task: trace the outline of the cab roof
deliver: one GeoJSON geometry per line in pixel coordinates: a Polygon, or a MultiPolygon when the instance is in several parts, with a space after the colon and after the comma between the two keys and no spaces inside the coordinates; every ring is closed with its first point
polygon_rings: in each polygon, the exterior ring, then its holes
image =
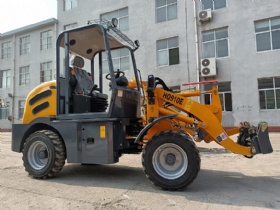
{"type": "Polygon", "coordinates": [[[61,33],[58,38],[57,43],[60,47],[64,47],[64,36],[67,32],[69,35],[69,51],[73,53],[81,56],[90,60],[91,60],[96,53],[100,51],[104,51],[105,49],[104,31],[107,31],[109,46],[110,44],[110,49],[114,49],[121,48],[125,46],[130,45],[130,47],[135,48],[135,44],[127,37],[121,32],[117,29],[113,27],[107,23],[105,24],[91,24],[77,28],[67,30],[61,33]]]}

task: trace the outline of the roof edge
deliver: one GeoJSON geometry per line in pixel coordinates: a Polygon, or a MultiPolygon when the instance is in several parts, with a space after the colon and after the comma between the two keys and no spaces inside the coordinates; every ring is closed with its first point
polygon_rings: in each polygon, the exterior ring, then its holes
{"type": "Polygon", "coordinates": [[[46,20],[45,20],[35,23],[16,29],[0,34],[0,39],[19,34],[33,30],[39,28],[50,25],[58,23],[58,20],[55,18],[51,18],[46,20]]]}

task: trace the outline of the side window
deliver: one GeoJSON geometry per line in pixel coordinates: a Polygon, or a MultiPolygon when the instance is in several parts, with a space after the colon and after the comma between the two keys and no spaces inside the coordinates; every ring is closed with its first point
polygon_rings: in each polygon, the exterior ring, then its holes
{"type": "Polygon", "coordinates": [[[0,78],[1,80],[0,84],[0,88],[10,88],[11,86],[11,70],[3,70],[1,71],[0,72],[0,78]]]}
{"type": "Polygon", "coordinates": [[[118,20],[118,26],[117,26],[120,31],[128,31],[129,29],[129,24],[128,7],[121,9],[107,13],[101,14],[101,19],[105,19],[105,20],[109,21],[113,18],[117,18],[118,20]]]}
{"type": "Polygon", "coordinates": [[[11,57],[11,43],[10,41],[8,42],[2,43],[1,46],[1,59],[6,59],[11,57]]]}
{"type": "Polygon", "coordinates": [[[25,67],[20,67],[19,72],[19,85],[22,86],[20,85],[25,85],[30,83],[30,71],[29,66],[23,66],[25,67]]]}
{"type": "Polygon", "coordinates": [[[174,37],[168,39],[158,40],[156,44],[157,48],[157,63],[158,67],[167,66],[172,65],[179,64],[179,42],[178,37],[174,37]]]}
{"type": "Polygon", "coordinates": [[[229,28],[220,28],[222,29],[218,29],[209,31],[202,32],[202,56],[203,58],[220,57],[225,57],[229,56],[228,29],[229,28]]]}
{"type": "Polygon", "coordinates": [[[24,36],[26,37],[21,37],[20,40],[20,55],[21,55],[25,54],[30,53],[30,36],[24,36]]]}
{"type": "MultiPolygon", "coordinates": [[[[130,66],[129,50],[125,48],[121,49],[112,50],[111,53],[111,54],[113,62],[114,71],[117,71],[117,69],[124,71],[129,70],[130,66]]],[[[105,52],[103,52],[102,55],[102,61],[103,73],[109,73],[109,68],[107,60],[107,57],[105,52]]]]}
{"type": "Polygon", "coordinates": [[[43,83],[41,82],[46,82],[52,80],[52,62],[44,62],[46,63],[41,63],[40,74],[40,82],[43,83]]]}
{"type": "Polygon", "coordinates": [[[9,113],[9,111],[10,107],[9,102],[5,102],[4,99],[0,99],[0,119],[8,119],[10,111],[9,113]]]}
{"type": "Polygon", "coordinates": [[[255,22],[255,26],[256,42],[257,52],[264,51],[280,49],[280,17],[277,18],[264,20],[255,22]]]}
{"type": "Polygon", "coordinates": [[[64,10],[67,11],[65,10],[70,10],[76,7],[77,7],[77,0],[64,0],[64,10]]]}
{"type": "MultiPolygon", "coordinates": [[[[222,111],[232,111],[232,98],[231,87],[231,83],[229,82],[222,82],[218,84],[218,86],[219,94],[222,107],[222,111]]],[[[205,104],[211,104],[211,94],[205,94],[204,96],[205,104]]],[[[210,85],[205,85],[204,90],[206,91],[211,90],[212,86],[210,85]]]]}
{"type": "Polygon", "coordinates": [[[225,8],[227,5],[227,0],[201,0],[202,8],[202,10],[209,9],[214,10],[222,8],[225,8]]]}
{"type": "Polygon", "coordinates": [[[156,0],[156,21],[157,23],[165,21],[174,20],[172,19],[177,19],[177,0],[156,0]]]}
{"type": "Polygon", "coordinates": [[[47,30],[49,31],[42,32],[41,35],[41,50],[49,49],[52,48],[52,30],[47,30]]]}
{"type": "Polygon", "coordinates": [[[273,77],[269,78],[262,78],[258,79],[259,98],[260,108],[260,109],[264,110],[271,109],[280,109],[280,77],[273,77]]]}
{"type": "Polygon", "coordinates": [[[73,29],[71,28],[75,28],[79,25],[76,23],[71,23],[73,24],[64,25],[64,30],[73,29]]]}
{"type": "Polygon", "coordinates": [[[19,110],[18,117],[18,119],[22,119],[24,111],[25,102],[26,101],[22,100],[20,101],[19,102],[19,107],[18,105],[19,109],[17,110],[19,110]]]}

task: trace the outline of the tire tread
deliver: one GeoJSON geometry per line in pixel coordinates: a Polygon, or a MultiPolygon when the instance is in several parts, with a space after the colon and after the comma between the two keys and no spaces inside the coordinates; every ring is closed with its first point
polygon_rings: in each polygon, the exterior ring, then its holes
{"type": "MultiPolygon", "coordinates": [[[[34,135],[38,134],[40,135],[44,135],[48,137],[52,143],[54,147],[55,154],[55,159],[53,164],[47,174],[42,176],[33,174],[28,170],[29,167],[27,162],[29,161],[25,160],[24,155],[22,158],[25,169],[29,174],[35,178],[41,179],[45,179],[50,178],[58,174],[62,169],[65,164],[66,156],[66,151],[65,146],[63,140],[59,137],[60,136],[53,131],[49,130],[41,130],[34,133],[33,132],[34,135]]],[[[24,154],[24,151],[26,147],[27,141],[24,144],[22,153],[24,154]]]]}

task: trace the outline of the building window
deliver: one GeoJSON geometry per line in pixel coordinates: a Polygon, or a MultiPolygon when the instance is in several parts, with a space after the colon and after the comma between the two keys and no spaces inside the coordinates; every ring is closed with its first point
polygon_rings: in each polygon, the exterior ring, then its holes
{"type": "Polygon", "coordinates": [[[1,46],[1,59],[6,59],[11,57],[11,43],[10,41],[8,42],[2,43],[1,46]]]}
{"type": "Polygon", "coordinates": [[[112,12],[101,14],[101,19],[104,19],[111,22],[112,18],[117,18],[118,20],[118,29],[121,31],[128,31],[129,29],[128,12],[128,8],[124,8],[112,12]]]}
{"type": "Polygon", "coordinates": [[[203,10],[207,9],[216,10],[216,9],[225,8],[227,5],[227,1],[225,0],[201,0],[202,8],[203,10]]]}
{"type": "Polygon", "coordinates": [[[22,119],[24,111],[25,102],[26,101],[22,100],[20,101],[19,102],[19,110],[18,108],[19,112],[19,117],[17,118],[22,119]]]}
{"type": "Polygon", "coordinates": [[[71,23],[73,24],[64,25],[64,30],[68,30],[74,28],[75,28],[79,25],[76,23],[71,23]]]}
{"type": "Polygon", "coordinates": [[[172,19],[177,19],[177,0],[156,0],[156,21],[157,23],[165,21],[174,20],[172,19]]]}
{"type": "Polygon", "coordinates": [[[277,18],[264,20],[255,22],[256,43],[257,51],[264,51],[271,50],[280,49],[280,17],[277,18]]]}
{"type": "MultiPolygon", "coordinates": [[[[125,48],[121,49],[112,50],[111,53],[113,63],[114,71],[117,71],[117,69],[124,71],[129,70],[130,66],[129,59],[129,50],[125,48]]],[[[108,64],[107,57],[105,52],[102,52],[102,61],[103,73],[109,73],[109,69],[108,64]]]]}
{"type": "Polygon", "coordinates": [[[46,82],[52,80],[52,62],[44,62],[46,63],[41,63],[40,78],[40,82],[43,83],[41,82],[46,82]]]}
{"type": "Polygon", "coordinates": [[[48,31],[42,32],[41,35],[41,50],[49,49],[52,48],[52,30],[50,30],[48,31]]]}
{"type": "Polygon", "coordinates": [[[70,10],[76,7],[77,7],[77,0],[64,0],[64,10],[67,11],[65,10],[70,10]]]}
{"type": "MultiPolygon", "coordinates": [[[[231,87],[231,83],[229,82],[220,82],[222,83],[218,83],[218,87],[220,99],[222,107],[222,111],[232,111],[232,98],[231,87]]],[[[212,100],[211,98],[211,94],[204,94],[205,104],[211,104],[212,100]]],[[[205,85],[204,88],[205,91],[208,91],[212,89],[212,85],[205,85]]]]}
{"type": "Polygon", "coordinates": [[[19,85],[25,85],[30,83],[30,77],[29,66],[24,66],[26,67],[20,67],[19,74],[19,85]]]}
{"type": "Polygon", "coordinates": [[[259,98],[260,108],[265,110],[268,109],[280,109],[280,77],[272,77],[270,78],[262,78],[258,79],[259,98]]]}
{"type": "Polygon", "coordinates": [[[157,23],[165,21],[174,20],[172,19],[177,19],[177,0],[156,0],[156,21],[157,23]]]}
{"type": "Polygon", "coordinates": [[[222,28],[220,29],[219,29],[208,31],[202,33],[202,44],[203,58],[220,57],[225,57],[229,55],[228,33],[228,28],[222,28]]]}
{"type": "Polygon", "coordinates": [[[30,53],[30,36],[26,36],[21,38],[20,39],[20,55],[21,55],[25,54],[30,53]]]}
{"type": "Polygon", "coordinates": [[[1,79],[0,84],[0,88],[10,88],[11,86],[11,70],[2,70],[1,72],[0,70],[0,75],[1,79]]]}
{"type": "Polygon", "coordinates": [[[8,119],[9,115],[9,109],[10,111],[9,102],[4,103],[4,100],[2,99],[0,99],[0,119],[8,119]]]}
{"type": "Polygon", "coordinates": [[[157,44],[157,54],[158,66],[167,66],[172,65],[179,64],[179,50],[178,37],[174,37],[168,39],[158,40],[156,46],[157,44]]]}

